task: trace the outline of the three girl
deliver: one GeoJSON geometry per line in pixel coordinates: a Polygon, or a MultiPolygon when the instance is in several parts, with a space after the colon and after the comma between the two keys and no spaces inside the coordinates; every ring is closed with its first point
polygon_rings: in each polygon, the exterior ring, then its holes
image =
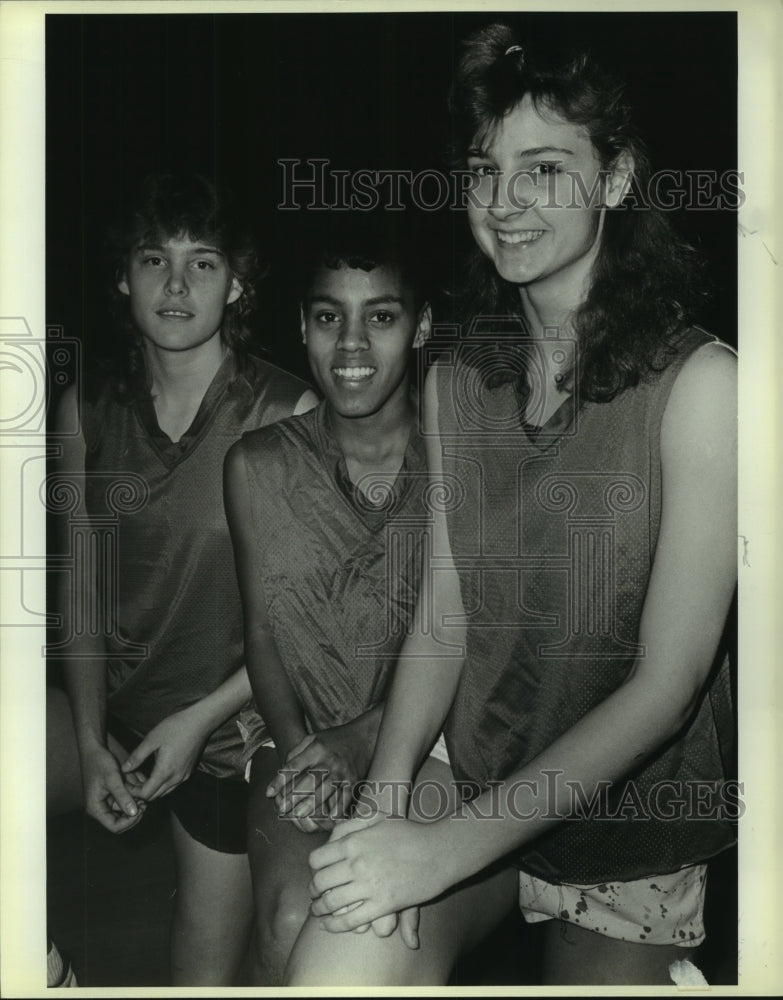
{"type": "MultiPolygon", "coordinates": [[[[731,811],[722,793],[731,762],[732,713],[723,631],[735,583],[735,364],[727,348],[693,324],[702,300],[697,261],[659,210],[629,207],[629,194],[645,186],[650,169],[620,85],[583,56],[563,65],[537,65],[510,28],[492,24],[467,43],[450,102],[457,159],[474,177],[467,213],[476,248],[464,288],[462,337],[426,377],[423,432],[430,475],[453,500],[432,504],[433,566],[419,591],[432,597],[432,629],[422,607],[397,664],[360,808],[312,853],[311,916],[298,936],[287,970],[290,985],[444,984],[458,955],[518,902],[527,921],[547,921],[546,983],[667,984],[670,964],[701,943],[706,861],[734,841],[731,811]],[[444,727],[451,765],[468,805],[428,824],[405,819],[411,782],[444,727]]],[[[242,269],[218,226],[164,206],[180,203],[170,189],[136,227],[118,278],[137,332],[136,366],[91,401],[80,416],[84,437],[64,450],[66,469],[138,472],[151,485],[146,508],[121,522],[121,633],[150,647],[144,667],[104,658],[95,642],[67,672],[74,724],[54,696],[51,704],[76,732],[88,811],[116,832],[133,824],[153,798],[178,795],[192,771],[213,788],[239,774],[233,718],[251,691],[242,664],[239,603],[222,512],[213,538],[202,530],[218,494],[221,457],[242,432],[304,408],[301,384],[244,357],[224,320],[246,291],[242,269]],[[129,755],[107,736],[107,711],[142,744],[129,755]],[[151,777],[137,770],[155,752],[151,777]],[[198,446],[199,474],[186,471],[198,446]]],[[[230,982],[247,939],[251,905],[245,855],[205,834],[183,805],[173,819],[182,882],[173,952],[180,982],[230,982]]],[[[237,536],[245,544],[238,463],[229,478],[237,536]]],[[[77,403],[64,399],[63,427],[77,403]]],[[[223,802],[210,790],[197,801],[223,802]]],[[[98,509],[88,486],[87,510],[98,509]]]]}

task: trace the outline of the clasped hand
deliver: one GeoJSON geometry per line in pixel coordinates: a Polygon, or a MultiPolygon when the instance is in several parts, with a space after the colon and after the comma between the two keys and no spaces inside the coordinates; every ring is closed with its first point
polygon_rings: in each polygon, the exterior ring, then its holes
{"type": "Polygon", "coordinates": [[[354,818],[336,825],[328,843],[311,852],[309,861],[314,873],[310,886],[312,914],[322,918],[322,926],[330,932],[363,931],[372,926],[377,936],[389,936],[399,923],[401,936],[408,947],[418,948],[418,904],[439,895],[448,885],[443,880],[442,858],[438,858],[436,824],[422,824],[378,812],[369,818],[354,818]]]}
{"type": "Polygon", "coordinates": [[[154,754],[154,764],[151,772],[136,793],[139,798],[149,802],[168,794],[191,776],[211,730],[211,726],[199,710],[198,703],[166,718],[153,728],[129,756],[122,766],[124,775],[137,771],[145,761],[154,754]]]}
{"type": "Polygon", "coordinates": [[[83,762],[86,811],[112,832],[126,832],[142,818],[146,804],[171,792],[192,774],[211,730],[210,723],[195,704],[169,716],[153,728],[121,765],[107,747],[92,748],[83,762]],[[139,768],[153,754],[154,763],[148,778],[139,768]]]}
{"type": "Polygon", "coordinates": [[[275,808],[279,816],[291,819],[298,828],[306,833],[333,829],[335,820],[344,816],[350,808],[355,785],[366,773],[373,750],[357,723],[349,723],[341,726],[309,734],[290,750],[281,769],[266,790],[267,798],[274,798],[275,808]]]}
{"type": "Polygon", "coordinates": [[[106,746],[96,745],[83,752],[81,763],[85,811],[106,829],[114,833],[123,833],[135,826],[144,816],[145,803],[138,795],[144,781],[144,775],[134,771],[123,774],[118,760],[106,746]]]}

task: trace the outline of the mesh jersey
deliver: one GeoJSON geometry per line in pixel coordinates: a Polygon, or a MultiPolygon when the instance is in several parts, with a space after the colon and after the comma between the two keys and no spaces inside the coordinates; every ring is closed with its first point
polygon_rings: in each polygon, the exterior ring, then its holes
{"type": "MultiPolygon", "coordinates": [[[[423,445],[417,430],[413,428],[398,476],[375,476],[360,490],[350,482],[342,453],[330,430],[328,412],[324,403],[310,412],[242,436],[257,546],[252,556],[266,596],[268,618],[281,659],[302,704],[311,728],[317,730],[348,722],[382,700],[400,644],[412,622],[420,575],[423,538],[429,520],[424,502],[427,482],[423,445]]],[[[256,729],[253,741],[255,747],[263,734],[256,729]]]]}
{"type": "MultiPolygon", "coordinates": [[[[290,415],[307,384],[270,364],[254,358],[255,384],[238,372],[233,354],[228,353],[207,391],[192,425],[176,445],[159,429],[152,401],[148,396],[134,404],[122,405],[107,392],[83,408],[82,423],[86,443],[87,505],[91,520],[113,515],[119,520],[116,553],[118,598],[107,646],[108,709],[111,715],[142,736],[163,719],[205,697],[243,665],[242,613],[222,495],[222,474],[225,452],[245,431],[290,415]],[[117,514],[116,495],[130,479],[128,472],[142,479],[146,500],[136,512],[117,514]],[[113,489],[114,507],[107,504],[113,489]],[[129,642],[137,648],[128,654],[129,642]]],[[[242,742],[234,717],[211,733],[198,767],[220,777],[241,774],[242,742]]]]}
{"type": "MultiPolygon", "coordinates": [[[[690,353],[713,338],[694,328],[684,335],[674,359],[664,370],[607,403],[564,404],[544,426],[534,432],[521,424],[516,384],[482,385],[475,367],[438,365],[437,391],[445,476],[460,484],[460,499],[446,514],[468,624],[465,667],[445,732],[456,778],[481,785],[504,778],[537,755],[622,684],[640,650],[637,634],[660,526],[661,504],[660,433],[662,415],[674,380],[690,353]]],[[[606,809],[559,825],[519,851],[518,865],[547,880],[585,884],[631,879],[670,871],[712,855],[733,841],[733,828],[726,818],[688,819],[676,800],[697,781],[712,781],[718,798],[731,758],[733,719],[726,647],[718,654],[709,688],[685,733],[662,748],[641,770],[611,788],[606,809]]]]}

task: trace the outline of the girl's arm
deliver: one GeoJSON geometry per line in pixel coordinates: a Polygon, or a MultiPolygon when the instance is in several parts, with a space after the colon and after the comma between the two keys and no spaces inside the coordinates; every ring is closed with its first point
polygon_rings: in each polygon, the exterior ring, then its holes
{"type": "Polygon", "coordinates": [[[284,667],[271,630],[262,580],[255,558],[259,543],[254,528],[243,445],[240,440],[226,456],[224,487],[227,518],[233,542],[244,615],[245,653],[251,687],[260,713],[276,746],[282,768],[267,790],[267,797],[274,797],[280,815],[290,814],[304,832],[331,826],[331,814],[341,815],[349,805],[355,783],[365,775],[376,738],[382,707],[375,706],[347,724],[315,733],[308,733],[304,709],[284,667]]]}
{"type": "Polygon", "coordinates": [[[168,716],[150,730],[121,767],[124,774],[137,770],[148,757],[155,753],[154,766],[149,776],[135,794],[146,801],[152,801],[169,793],[190,777],[212,732],[239,711],[252,695],[246,668],[241,667],[210,694],[189,706],[168,716]]]}
{"type": "Polygon", "coordinates": [[[227,453],[224,468],[224,496],[227,520],[232,540],[244,618],[245,654],[250,685],[258,707],[273,739],[281,762],[307,734],[304,711],[280,659],[267,617],[267,605],[260,573],[256,564],[255,554],[259,544],[254,527],[243,442],[239,440],[227,453]]]}
{"type": "MultiPolygon", "coordinates": [[[[86,582],[88,593],[79,595],[74,590],[80,583],[68,573],[60,572],[58,594],[65,633],[71,635],[73,652],[63,662],[63,674],[73,717],[81,768],[85,811],[113,833],[123,832],[139,820],[140,810],[124,779],[119,763],[107,746],[106,719],[106,678],[105,645],[103,637],[72,628],[71,611],[83,601],[85,606],[96,606],[98,589],[92,573],[86,582]]],[[[76,387],[72,386],[65,391],[58,407],[55,422],[55,435],[61,452],[56,464],[59,475],[72,478],[81,497],[79,515],[86,518],[83,495],[85,480],[85,445],[80,423],[76,387]],[[73,434],[73,427],[79,427],[78,434],[73,434]]],[[[63,531],[60,539],[61,551],[67,551],[67,534],[63,531]]]]}
{"type": "Polygon", "coordinates": [[[511,775],[493,795],[486,791],[460,819],[445,818],[427,826],[404,822],[384,823],[331,842],[313,853],[313,893],[333,890],[313,904],[314,912],[327,916],[326,928],[345,931],[384,914],[432,897],[536,837],[570,814],[571,796],[565,781],[578,782],[587,797],[604,781],[616,781],[640,765],[687,724],[699,702],[717,650],[736,581],[736,366],[733,356],[716,346],[700,349],[684,366],[674,385],[662,422],[662,522],[638,637],[647,654],[636,661],[627,681],[534,760],[511,775]],[[545,771],[559,771],[558,796],[553,803],[545,771]],[[334,910],[358,900],[365,901],[349,913],[333,916],[334,910]],[[493,807],[498,818],[485,819],[493,807]]]}
{"type": "MultiPolygon", "coordinates": [[[[465,629],[463,625],[444,627],[443,621],[464,615],[459,580],[452,558],[445,515],[434,510],[433,519],[432,567],[423,566],[420,594],[431,593],[431,603],[420,598],[417,604],[413,631],[405,640],[401,649],[386,704],[374,757],[368,773],[368,788],[364,798],[371,799],[382,811],[394,812],[408,803],[405,791],[441,731],[457,690],[464,657],[465,629]],[[429,605],[432,622],[422,621],[429,605]]],[[[433,485],[442,480],[443,469],[441,443],[438,429],[437,364],[429,370],[425,383],[423,425],[429,474],[433,485]]]]}

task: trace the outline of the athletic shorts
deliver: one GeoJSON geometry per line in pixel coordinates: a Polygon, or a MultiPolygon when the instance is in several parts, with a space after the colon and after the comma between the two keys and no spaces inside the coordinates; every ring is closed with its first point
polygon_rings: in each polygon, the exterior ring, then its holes
{"type": "MultiPolygon", "coordinates": [[[[247,852],[247,836],[246,825],[250,790],[242,778],[220,778],[196,768],[189,778],[168,794],[156,800],[171,810],[186,831],[193,839],[212,850],[228,854],[243,854],[247,852]]],[[[109,718],[108,731],[130,753],[141,741],[138,736],[117,720],[109,718]]],[[[146,763],[140,770],[147,774],[151,771],[152,763],[146,763]]]]}
{"type": "Polygon", "coordinates": [[[707,869],[705,864],[685,866],[677,872],[624,882],[612,882],[593,886],[551,883],[520,871],[519,888],[520,909],[526,921],[535,922],[551,919],[559,919],[612,938],[639,943],[696,947],[704,940],[703,908],[707,869]]]}

